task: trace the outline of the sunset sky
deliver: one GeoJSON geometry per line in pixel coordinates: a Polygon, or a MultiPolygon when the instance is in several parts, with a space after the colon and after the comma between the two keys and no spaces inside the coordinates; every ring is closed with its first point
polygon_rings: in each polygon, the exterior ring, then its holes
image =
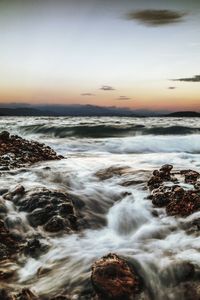
{"type": "Polygon", "coordinates": [[[200,0],[56,0],[52,1],[44,0],[6,0],[0,2],[0,102],[87,104],[151,109],[192,110],[200,111],[200,0]]]}

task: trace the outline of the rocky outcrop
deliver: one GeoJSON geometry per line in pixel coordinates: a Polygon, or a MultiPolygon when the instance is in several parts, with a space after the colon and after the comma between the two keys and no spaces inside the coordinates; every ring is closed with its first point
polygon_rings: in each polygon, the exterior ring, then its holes
{"type": "Polygon", "coordinates": [[[185,217],[191,214],[200,210],[200,191],[198,177],[199,179],[200,175],[197,171],[187,170],[180,171],[175,173],[179,180],[171,172],[174,166],[170,165],[163,165],[160,170],[154,170],[152,176],[148,182],[148,186],[151,192],[149,199],[151,199],[154,206],[159,207],[165,207],[168,215],[175,215],[185,217]],[[193,188],[189,189],[184,188],[182,183],[193,185],[193,188]]]}
{"type": "Polygon", "coordinates": [[[3,171],[15,168],[18,168],[38,162],[50,160],[58,160],[64,157],[56,154],[56,152],[48,146],[35,141],[29,141],[22,138],[16,135],[10,135],[10,133],[6,131],[0,132],[0,171],[3,171]]]}
{"type": "Polygon", "coordinates": [[[3,195],[3,198],[13,202],[19,211],[23,211],[27,212],[27,218],[31,226],[34,227],[42,226],[44,230],[54,233],[63,232],[71,232],[77,229],[77,219],[73,205],[67,193],[59,191],[50,190],[45,188],[37,188],[27,191],[26,192],[23,186],[17,186],[15,189],[10,191],[3,195]]]}
{"type": "Polygon", "coordinates": [[[127,299],[135,299],[135,297],[141,290],[141,282],[133,267],[129,265],[126,261],[115,254],[111,253],[105,256],[98,260],[93,264],[92,269],[91,280],[95,291],[99,300],[103,300],[110,299],[108,300],[127,299]]]}

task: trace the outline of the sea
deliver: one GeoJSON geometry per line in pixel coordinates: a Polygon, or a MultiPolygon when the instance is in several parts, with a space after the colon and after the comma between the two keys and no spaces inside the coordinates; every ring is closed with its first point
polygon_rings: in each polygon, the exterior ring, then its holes
{"type": "MultiPolygon", "coordinates": [[[[200,170],[200,118],[156,118],[105,117],[1,117],[0,122],[0,131],[6,130],[13,134],[17,134],[29,140],[35,140],[50,146],[59,154],[64,156],[63,160],[38,163],[33,166],[10,172],[0,178],[0,186],[12,188],[21,183],[27,190],[39,187],[44,187],[68,192],[81,203],[82,217],[82,229],[75,233],[46,237],[50,246],[49,251],[38,258],[23,258],[21,264],[11,266],[16,269],[17,276],[9,285],[20,287],[31,287],[38,295],[53,294],[67,287],[74,299],[78,299],[80,292],[88,287],[90,279],[91,267],[95,260],[109,253],[115,253],[133,262],[144,280],[150,294],[148,299],[165,300],[177,300],[177,294],[170,289],[174,286],[174,277],[173,266],[178,263],[188,262],[200,267],[200,237],[195,234],[188,234],[183,228],[186,223],[200,217],[200,211],[186,218],[167,216],[164,208],[154,208],[148,197],[147,182],[154,169],[158,169],[165,164],[172,164],[175,170],[186,169],[200,170]],[[106,170],[111,174],[105,178],[98,175],[106,173],[106,170]]],[[[13,218],[21,217],[27,223],[25,212],[15,212],[10,205],[10,213],[13,218]]]]}

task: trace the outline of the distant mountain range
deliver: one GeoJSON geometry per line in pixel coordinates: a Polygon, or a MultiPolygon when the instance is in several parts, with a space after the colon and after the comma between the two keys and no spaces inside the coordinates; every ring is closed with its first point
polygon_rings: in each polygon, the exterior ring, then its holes
{"type": "Polygon", "coordinates": [[[137,117],[154,117],[158,116],[173,117],[200,117],[200,113],[191,111],[176,112],[170,113],[167,111],[162,111],[140,110],[132,110],[128,108],[111,107],[107,107],[91,105],[39,105],[21,104],[11,103],[9,104],[0,104],[0,116],[114,116],[137,117]]]}

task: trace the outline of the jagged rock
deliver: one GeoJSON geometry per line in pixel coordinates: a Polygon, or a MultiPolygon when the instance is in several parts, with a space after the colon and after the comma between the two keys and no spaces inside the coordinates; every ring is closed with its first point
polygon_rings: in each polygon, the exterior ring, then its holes
{"type": "Polygon", "coordinates": [[[200,174],[198,172],[191,170],[186,170],[188,171],[184,172],[185,178],[185,182],[190,184],[194,184],[198,181],[197,180],[200,176],[200,174]]]}
{"type": "MultiPolygon", "coordinates": [[[[186,190],[182,187],[176,184],[174,186],[174,179],[171,175],[171,171],[173,167],[172,165],[163,165],[160,170],[154,170],[153,175],[148,182],[148,186],[151,192],[147,199],[151,199],[153,204],[158,207],[166,207],[166,211],[168,215],[176,215],[180,216],[185,217],[191,214],[200,210],[200,193],[198,189],[192,190],[186,190]],[[171,181],[173,184],[170,186],[165,186],[165,181],[171,181]]],[[[185,176],[185,182],[195,185],[197,180],[199,176],[198,172],[190,170],[183,170],[178,173],[185,176]]]]}
{"type": "Polygon", "coordinates": [[[64,158],[61,156],[56,154],[56,152],[49,147],[35,141],[29,141],[22,138],[16,135],[10,135],[8,131],[4,131],[0,133],[0,162],[1,168],[9,170],[10,169],[17,168],[32,164],[37,162],[49,160],[58,160],[64,158]]]}
{"type": "Polygon", "coordinates": [[[36,209],[28,215],[28,219],[31,225],[31,226],[35,227],[43,225],[55,214],[54,210],[52,205],[49,204],[43,208],[38,208],[36,209]]]}
{"type": "Polygon", "coordinates": [[[53,232],[57,232],[62,230],[68,232],[71,230],[77,230],[77,219],[75,214],[75,210],[69,195],[60,191],[52,191],[45,188],[38,188],[27,191],[25,191],[23,187],[14,189],[15,193],[9,191],[3,198],[9,198],[10,201],[13,201],[20,211],[24,211],[28,212],[27,217],[29,222],[31,226],[35,227],[40,226],[44,226],[45,231],[53,232]],[[20,194],[16,194],[16,191],[20,192],[20,194]]]}
{"type": "Polygon", "coordinates": [[[62,230],[68,231],[69,233],[70,229],[70,222],[67,220],[66,220],[59,216],[54,216],[45,224],[44,229],[49,232],[58,232],[62,230]]]}
{"type": "Polygon", "coordinates": [[[184,217],[185,217],[199,210],[200,208],[200,196],[194,192],[189,190],[190,191],[185,191],[185,192],[182,198],[176,199],[176,198],[172,196],[170,203],[167,205],[166,210],[169,215],[178,215],[184,217]]]}
{"type": "Polygon", "coordinates": [[[138,277],[132,267],[133,266],[129,266],[127,262],[115,254],[109,254],[103,257],[95,262],[92,267],[91,280],[95,291],[99,299],[105,300],[108,299],[112,300],[123,299],[134,299],[134,296],[140,292],[141,287],[141,283],[138,277]]]}
{"type": "Polygon", "coordinates": [[[28,240],[24,248],[24,254],[30,256],[34,258],[38,258],[41,254],[45,253],[48,249],[49,248],[47,244],[42,244],[38,238],[33,238],[29,240],[28,240]]]}
{"type": "Polygon", "coordinates": [[[159,207],[163,207],[167,205],[168,204],[170,200],[169,197],[169,193],[165,193],[159,192],[157,193],[156,193],[153,195],[152,202],[155,206],[159,207]]]}

